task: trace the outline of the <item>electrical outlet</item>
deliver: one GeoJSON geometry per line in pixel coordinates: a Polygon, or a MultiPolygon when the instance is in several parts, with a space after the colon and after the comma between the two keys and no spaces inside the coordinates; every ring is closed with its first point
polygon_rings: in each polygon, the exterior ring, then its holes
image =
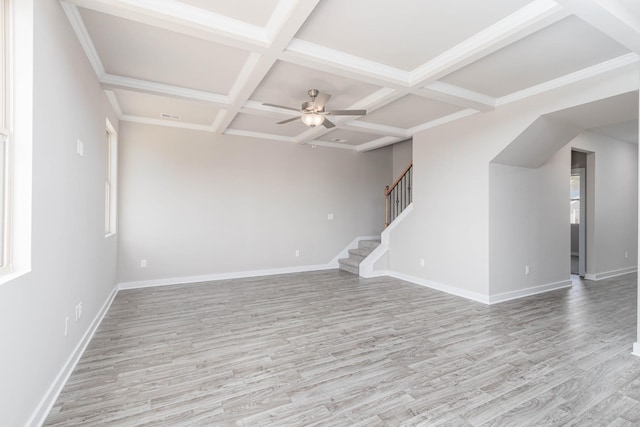
{"type": "Polygon", "coordinates": [[[420,266],[423,267],[425,266],[425,261],[424,259],[420,259],[420,266]]]}
{"type": "Polygon", "coordinates": [[[627,257],[628,259],[629,253],[628,255],[628,251],[625,251],[625,255],[624,253],[626,259],[627,257]]]}
{"type": "Polygon", "coordinates": [[[530,273],[530,267],[531,266],[527,265],[525,267],[525,275],[529,275],[530,273]]]}
{"type": "Polygon", "coordinates": [[[329,213],[328,216],[328,220],[332,220],[334,219],[334,215],[333,213],[329,213]]]}
{"type": "Polygon", "coordinates": [[[147,261],[146,259],[142,259],[140,262],[140,267],[143,268],[147,268],[147,261]]]}
{"type": "Polygon", "coordinates": [[[79,139],[77,139],[76,146],[76,150],[78,155],[82,157],[84,154],[84,146],[83,142],[79,139]]]}
{"type": "Polygon", "coordinates": [[[297,250],[295,252],[295,257],[299,257],[300,256],[300,252],[301,251],[297,250]]]}

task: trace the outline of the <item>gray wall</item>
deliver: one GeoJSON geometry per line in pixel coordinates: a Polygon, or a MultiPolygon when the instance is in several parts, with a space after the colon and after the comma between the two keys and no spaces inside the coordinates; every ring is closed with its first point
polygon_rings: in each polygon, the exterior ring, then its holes
{"type": "MultiPolygon", "coordinates": [[[[115,236],[108,238],[104,237],[104,143],[105,117],[111,114],[107,101],[57,0],[39,0],[35,2],[33,130],[31,256],[31,272],[0,286],[0,424],[4,426],[21,426],[25,424],[67,361],[114,288],[115,282],[117,240],[115,236]],[[83,304],[83,315],[77,323],[74,319],[75,307],[81,300],[83,304]],[[79,137],[84,143],[84,158],[76,154],[76,141],[79,137]],[[69,335],[64,337],[64,318],[70,316],[69,335]]],[[[18,192],[27,190],[19,187],[18,192]]]]}
{"type": "Polygon", "coordinates": [[[120,138],[120,237],[118,278],[120,282],[135,282],[252,271],[326,264],[357,236],[380,234],[384,224],[384,187],[392,181],[392,147],[363,153],[232,136],[217,136],[203,132],[130,123],[122,123],[120,138]],[[140,268],[141,259],[147,259],[147,268],[140,268]],[[328,220],[328,213],[335,215],[333,221],[328,220]]]}

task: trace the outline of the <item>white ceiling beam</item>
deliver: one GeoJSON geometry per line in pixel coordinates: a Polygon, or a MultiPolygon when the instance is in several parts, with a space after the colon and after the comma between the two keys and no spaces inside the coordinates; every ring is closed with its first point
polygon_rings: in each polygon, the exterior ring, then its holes
{"type": "Polygon", "coordinates": [[[164,96],[184,99],[194,101],[203,102],[224,108],[229,107],[230,101],[228,97],[223,95],[213,93],[164,84],[126,77],[109,74],[105,74],[100,80],[103,89],[122,89],[164,96]]]}
{"type": "Polygon", "coordinates": [[[548,26],[568,16],[569,12],[552,0],[537,0],[462,42],[435,58],[412,71],[409,82],[411,86],[423,86],[457,70],[473,62],[548,26]]]}
{"type": "Polygon", "coordinates": [[[588,0],[556,0],[561,4],[581,19],[636,53],[640,54],[640,17],[627,16],[625,11],[600,1],[588,0]]]}
{"type": "Polygon", "coordinates": [[[253,53],[248,59],[230,91],[231,106],[214,125],[217,132],[224,132],[271,69],[284,49],[313,11],[319,0],[281,0],[267,26],[272,34],[269,47],[263,54],[253,53]]]}
{"type": "Polygon", "coordinates": [[[213,132],[212,126],[185,122],[159,119],[154,118],[123,114],[118,118],[122,121],[124,121],[162,126],[209,132],[213,132]]]}
{"type": "Polygon", "coordinates": [[[192,6],[186,3],[170,0],[60,0],[65,3],[149,25],[238,48],[251,51],[266,49],[270,43],[267,32],[264,28],[253,25],[192,6]]]}
{"type": "Polygon", "coordinates": [[[457,86],[439,81],[435,81],[413,92],[417,95],[426,97],[430,99],[466,108],[470,108],[481,111],[488,111],[495,108],[496,99],[487,95],[476,92],[457,86]]]}
{"type": "Polygon", "coordinates": [[[105,75],[105,70],[100,58],[77,8],[73,5],[63,2],[62,5],[64,11],[81,45],[99,80],[105,75]]]}
{"type": "Polygon", "coordinates": [[[497,107],[501,106],[533,96],[555,89],[575,83],[592,77],[614,71],[629,66],[636,66],[640,61],[640,57],[635,53],[630,53],[604,62],[552,80],[510,94],[497,99],[496,104],[497,107]]]}
{"type": "Polygon", "coordinates": [[[363,144],[357,146],[356,151],[360,152],[364,152],[374,150],[380,148],[400,142],[407,138],[387,137],[383,137],[373,141],[363,144]]]}

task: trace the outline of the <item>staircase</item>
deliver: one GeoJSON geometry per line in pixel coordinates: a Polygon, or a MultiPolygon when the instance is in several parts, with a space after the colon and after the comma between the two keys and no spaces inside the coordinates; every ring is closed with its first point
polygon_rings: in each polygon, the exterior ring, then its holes
{"type": "Polygon", "coordinates": [[[358,249],[349,249],[349,257],[338,260],[340,269],[354,274],[359,275],[359,265],[371,252],[381,244],[380,240],[360,240],[358,244],[358,249]]]}

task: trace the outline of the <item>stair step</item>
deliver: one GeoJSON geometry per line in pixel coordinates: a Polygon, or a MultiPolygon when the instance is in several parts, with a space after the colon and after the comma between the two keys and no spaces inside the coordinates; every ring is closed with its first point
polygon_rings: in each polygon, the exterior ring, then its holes
{"type": "Polygon", "coordinates": [[[359,266],[360,262],[355,260],[351,258],[343,258],[345,259],[340,259],[338,260],[340,269],[354,274],[359,275],[359,266]]]}
{"type": "Polygon", "coordinates": [[[381,244],[381,240],[360,240],[358,244],[358,248],[361,249],[369,249],[373,250],[381,244]]]}
{"type": "Polygon", "coordinates": [[[354,274],[359,274],[359,265],[372,251],[380,245],[380,240],[360,240],[358,244],[358,248],[348,250],[349,258],[338,259],[339,268],[354,274]]]}

